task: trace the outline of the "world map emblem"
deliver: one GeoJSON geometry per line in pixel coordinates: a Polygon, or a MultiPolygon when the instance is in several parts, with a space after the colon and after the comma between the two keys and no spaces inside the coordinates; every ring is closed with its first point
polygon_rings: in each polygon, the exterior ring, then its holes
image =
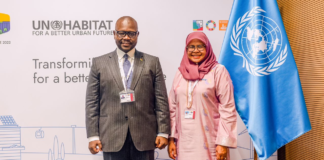
{"type": "Polygon", "coordinates": [[[56,30],[60,30],[62,27],[63,26],[61,21],[52,21],[51,24],[52,29],[56,30]]]}
{"type": "Polygon", "coordinates": [[[231,38],[231,47],[235,53],[234,54],[243,58],[243,67],[251,74],[255,76],[262,76],[269,75],[279,69],[281,65],[283,65],[287,57],[287,44],[283,44],[282,32],[281,32],[280,28],[274,20],[261,14],[263,12],[267,12],[259,7],[256,7],[251,10],[247,12],[241,17],[237,21],[233,28],[231,38]]]}

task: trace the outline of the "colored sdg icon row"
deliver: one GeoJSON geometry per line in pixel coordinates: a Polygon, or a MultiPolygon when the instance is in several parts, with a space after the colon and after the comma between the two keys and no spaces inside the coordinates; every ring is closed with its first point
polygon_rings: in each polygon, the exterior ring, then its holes
{"type": "Polygon", "coordinates": [[[0,13],[0,35],[2,34],[10,31],[10,16],[6,14],[0,13]]]}
{"type": "MultiPolygon", "coordinates": [[[[193,20],[193,31],[203,31],[204,25],[203,20],[193,20]]],[[[217,26],[215,21],[211,20],[207,21],[205,25],[206,29],[210,31],[214,31],[215,30],[217,26]]],[[[219,20],[219,30],[221,31],[225,31],[227,27],[228,23],[228,20],[219,20]]]]}

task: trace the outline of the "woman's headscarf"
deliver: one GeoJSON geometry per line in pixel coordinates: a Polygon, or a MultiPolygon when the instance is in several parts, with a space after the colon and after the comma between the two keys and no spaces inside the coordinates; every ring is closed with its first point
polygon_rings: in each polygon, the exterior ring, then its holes
{"type": "Polygon", "coordinates": [[[216,56],[215,56],[211,45],[206,35],[202,32],[193,32],[188,35],[186,40],[186,48],[193,39],[197,39],[201,41],[205,44],[206,48],[206,54],[204,60],[201,61],[199,65],[195,63],[190,61],[188,57],[187,49],[185,48],[184,55],[181,62],[179,69],[182,75],[185,79],[194,81],[195,80],[201,80],[204,76],[206,74],[218,63],[216,60],[216,56]]]}

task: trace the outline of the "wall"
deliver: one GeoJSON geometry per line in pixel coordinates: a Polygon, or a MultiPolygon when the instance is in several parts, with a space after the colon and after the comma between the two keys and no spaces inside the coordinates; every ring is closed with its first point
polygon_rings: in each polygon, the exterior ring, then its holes
{"type": "MultiPolygon", "coordinates": [[[[194,20],[199,23],[202,19],[202,31],[206,33],[210,40],[215,53],[218,58],[225,32],[226,24],[221,25],[228,20],[233,0],[203,0],[199,1],[187,0],[172,1],[168,0],[107,1],[99,0],[94,1],[66,0],[47,1],[35,0],[24,1],[20,0],[14,1],[1,1],[0,12],[10,16],[9,22],[6,16],[0,16],[8,27],[5,33],[0,34],[0,51],[1,55],[0,64],[1,75],[0,82],[0,159],[45,160],[56,160],[60,159],[69,160],[102,160],[102,155],[91,155],[88,149],[88,143],[85,130],[85,96],[87,76],[92,58],[110,52],[116,48],[112,33],[117,19],[122,16],[129,15],[133,17],[138,21],[140,33],[136,49],[159,57],[164,71],[168,91],[181,60],[185,46],[186,36],[195,29],[199,30],[199,26],[193,24],[194,20]],[[217,26],[211,31],[207,29],[206,24],[208,20],[213,20],[217,26]]],[[[238,149],[231,149],[231,156],[233,160],[246,159],[253,159],[253,146],[243,124],[239,118],[238,125],[238,149]]],[[[166,150],[157,150],[155,155],[158,160],[169,159],[166,150]]],[[[209,23],[208,28],[213,28],[213,23],[209,23]]]]}

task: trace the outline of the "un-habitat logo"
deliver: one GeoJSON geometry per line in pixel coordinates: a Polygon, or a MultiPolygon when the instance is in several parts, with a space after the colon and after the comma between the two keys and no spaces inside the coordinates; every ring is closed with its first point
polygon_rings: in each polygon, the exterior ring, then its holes
{"type": "Polygon", "coordinates": [[[2,34],[10,31],[10,16],[6,14],[0,13],[0,35],[2,34]]]}
{"type": "Polygon", "coordinates": [[[279,27],[276,22],[272,19],[261,14],[264,10],[259,7],[256,7],[251,10],[247,12],[241,17],[237,21],[233,28],[231,38],[231,48],[235,51],[234,55],[241,56],[243,59],[243,67],[245,67],[249,73],[255,76],[260,76],[269,75],[279,69],[281,65],[283,65],[287,57],[287,44],[283,44],[283,40],[281,31],[279,27]]]}
{"type": "Polygon", "coordinates": [[[32,33],[33,36],[99,36],[103,35],[105,36],[109,36],[113,35],[113,30],[111,29],[113,20],[33,20],[32,23],[33,30],[32,33]]]}

